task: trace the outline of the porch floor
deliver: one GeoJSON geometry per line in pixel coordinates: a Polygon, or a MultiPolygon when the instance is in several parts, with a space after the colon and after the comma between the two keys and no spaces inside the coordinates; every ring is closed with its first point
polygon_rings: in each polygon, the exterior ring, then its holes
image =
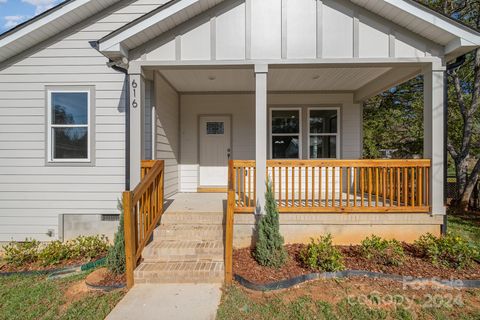
{"type": "Polygon", "coordinates": [[[224,212],[226,204],[227,197],[227,193],[178,193],[171,197],[167,200],[169,204],[165,211],[166,214],[171,213],[211,213],[224,212]]]}

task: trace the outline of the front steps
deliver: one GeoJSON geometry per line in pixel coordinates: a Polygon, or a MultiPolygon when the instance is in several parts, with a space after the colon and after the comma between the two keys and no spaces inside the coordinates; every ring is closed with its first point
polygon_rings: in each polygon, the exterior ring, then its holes
{"type": "Polygon", "coordinates": [[[134,273],[134,283],[218,283],[224,280],[223,212],[167,212],[162,216],[161,224],[154,232],[153,241],[146,246],[142,254],[143,260],[134,273]]]}

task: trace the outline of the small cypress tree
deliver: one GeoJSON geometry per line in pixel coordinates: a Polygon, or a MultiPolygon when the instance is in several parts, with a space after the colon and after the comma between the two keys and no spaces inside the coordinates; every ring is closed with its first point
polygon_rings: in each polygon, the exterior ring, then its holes
{"type": "Polygon", "coordinates": [[[124,212],[122,204],[119,201],[118,208],[121,212],[120,217],[120,221],[118,229],[114,237],[114,244],[109,250],[106,263],[108,269],[113,273],[117,274],[121,274],[125,273],[126,265],[125,249],[124,230],[124,212]]]}
{"type": "Polygon", "coordinates": [[[254,253],[254,257],[260,265],[278,268],[282,266],[286,262],[287,256],[287,252],[283,246],[284,240],[280,233],[279,226],[279,213],[272,189],[271,181],[266,181],[267,190],[265,194],[265,215],[262,215],[258,221],[257,226],[257,240],[254,253]]]}

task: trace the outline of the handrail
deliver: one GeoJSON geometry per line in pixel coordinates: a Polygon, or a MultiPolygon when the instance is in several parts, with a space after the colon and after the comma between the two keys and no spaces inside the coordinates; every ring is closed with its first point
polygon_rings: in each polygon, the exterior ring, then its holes
{"type": "Polygon", "coordinates": [[[142,179],[133,191],[123,191],[124,224],[126,262],[126,269],[127,287],[130,288],[134,285],[134,271],[137,266],[144,248],[151,237],[163,213],[164,191],[164,160],[147,160],[142,162],[141,175],[142,179]]]}

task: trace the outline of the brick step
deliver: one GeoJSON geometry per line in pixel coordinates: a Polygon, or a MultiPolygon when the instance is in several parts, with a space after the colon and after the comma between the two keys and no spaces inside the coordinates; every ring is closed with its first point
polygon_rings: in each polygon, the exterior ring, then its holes
{"type": "Polygon", "coordinates": [[[224,276],[224,265],[223,261],[200,260],[196,261],[177,262],[175,261],[169,262],[154,262],[156,263],[142,262],[140,265],[134,272],[134,280],[136,284],[141,283],[216,283],[223,282],[224,276]]]}
{"type": "Polygon", "coordinates": [[[181,240],[185,239],[194,240],[219,240],[223,239],[224,229],[222,225],[209,225],[177,224],[169,224],[165,225],[162,225],[154,230],[154,239],[159,240],[181,240]]]}
{"type": "Polygon", "coordinates": [[[155,240],[146,246],[142,254],[143,259],[148,262],[171,261],[192,261],[209,259],[210,260],[222,261],[224,253],[223,240],[209,240],[205,241],[199,240],[155,240]]]}
{"type": "Polygon", "coordinates": [[[189,212],[166,212],[161,219],[161,224],[164,225],[176,224],[189,225],[223,225],[224,216],[223,212],[206,212],[202,213],[196,212],[195,213],[189,212]]]}

